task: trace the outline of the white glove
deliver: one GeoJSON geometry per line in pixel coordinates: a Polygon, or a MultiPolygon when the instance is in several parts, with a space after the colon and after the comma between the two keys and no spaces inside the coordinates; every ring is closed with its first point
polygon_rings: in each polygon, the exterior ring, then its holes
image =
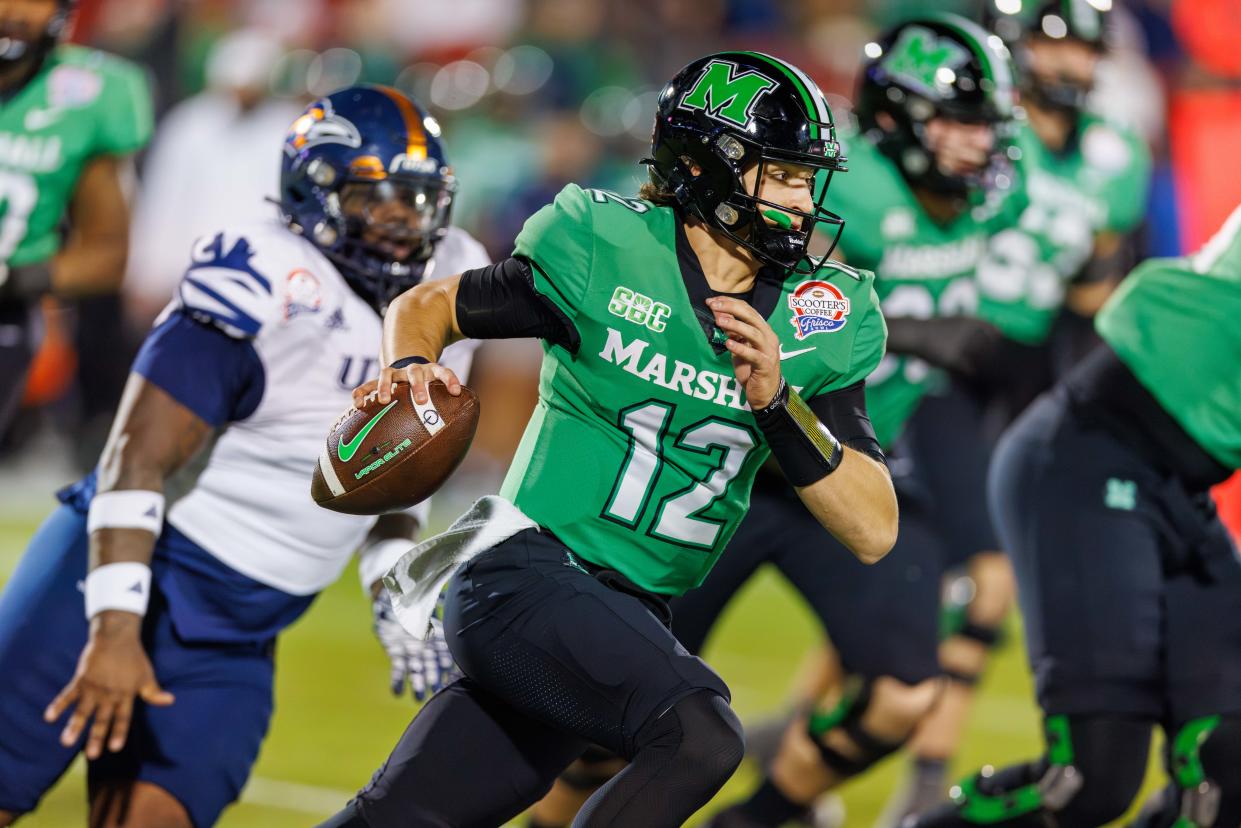
{"type": "Polygon", "coordinates": [[[448,648],[439,617],[433,616],[430,622],[431,629],[425,640],[419,640],[408,633],[395,618],[386,593],[381,593],[373,602],[373,629],[391,664],[390,685],[393,694],[399,696],[403,692],[406,676],[415,700],[423,701],[461,676],[448,648]]]}

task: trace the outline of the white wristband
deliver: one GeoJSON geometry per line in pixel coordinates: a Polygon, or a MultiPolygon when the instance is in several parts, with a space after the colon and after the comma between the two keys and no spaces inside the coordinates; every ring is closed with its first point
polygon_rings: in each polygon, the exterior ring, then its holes
{"type": "Polygon", "coordinates": [[[165,501],[163,493],[147,490],[125,490],[99,493],[93,497],[89,508],[87,526],[89,533],[102,528],[129,528],[145,530],[157,536],[162,532],[165,501]]]}
{"type": "Polygon", "coordinates": [[[85,583],[85,608],[88,621],[103,610],[121,610],[143,616],[147,609],[150,591],[151,571],[147,565],[135,562],[119,562],[99,566],[88,573],[85,583]]]}
{"type": "Polygon", "coordinates": [[[408,539],[387,539],[373,544],[362,551],[359,557],[359,575],[364,592],[369,596],[372,585],[389,571],[403,555],[414,547],[415,541],[408,539]]]}

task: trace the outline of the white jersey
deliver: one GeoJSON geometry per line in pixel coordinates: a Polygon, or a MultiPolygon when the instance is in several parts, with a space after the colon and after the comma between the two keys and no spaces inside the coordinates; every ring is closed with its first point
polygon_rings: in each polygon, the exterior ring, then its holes
{"type": "MultiPolygon", "coordinates": [[[[375,517],[342,515],[319,507],[310,496],[310,481],[329,429],[350,404],[352,388],[377,375],[382,326],[381,317],[350,288],[335,266],[313,245],[275,220],[234,228],[196,243],[194,261],[167,313],[182,308],[207,318],[231,336],[250,339],[262,365],[264,390],[251,416],[225,425],[188,490],[168,510],[167,521],[210,554],[250,578],[294,595],[311,595],[335,581],[373,525],[375,517]]],[[[441,278],[491,263],[480,243],[454,227],[437,247],[427,278],[441,278]]],[[[466,379],[476,342],[452,344],[442,361],[466,379]]]]}

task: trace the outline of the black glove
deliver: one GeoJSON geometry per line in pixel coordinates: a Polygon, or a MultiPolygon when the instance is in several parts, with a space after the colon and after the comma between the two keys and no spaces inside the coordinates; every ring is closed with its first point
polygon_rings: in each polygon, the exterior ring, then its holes
{"type": "Polygon", "coordinates": [[[952,316],[926,319],[907,317],[891,317],[887,319],[888,333],[887,350],[892,353],[916,357],[968,381],[978,380],[988,375],[989,364],[996,358],[1006,339],[999,329],[987,321],[967,316],[952,316]]]}

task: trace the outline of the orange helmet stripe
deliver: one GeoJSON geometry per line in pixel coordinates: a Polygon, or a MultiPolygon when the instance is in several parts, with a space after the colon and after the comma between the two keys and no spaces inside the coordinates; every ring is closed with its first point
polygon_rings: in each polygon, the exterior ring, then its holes
{"type": "Polygon", "coordinates": [[[418,112],[406,97],[395,89],[385,86],[377,86],[378,90],[390,98],[401,113],[406,126],[407,142],[406,156],[411,159],[427,158],[427,140],[421,117],[418,112]]]}

